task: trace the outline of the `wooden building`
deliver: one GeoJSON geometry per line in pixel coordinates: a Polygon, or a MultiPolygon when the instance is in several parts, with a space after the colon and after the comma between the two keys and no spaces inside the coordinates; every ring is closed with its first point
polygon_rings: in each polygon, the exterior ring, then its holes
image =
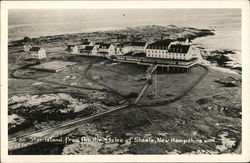
{"type": "Polygon", "coordinates": [[[147,43],[145,42],[131,42],[130,46],[131,50],[131,51],[136,52],[142,53],[146,53],[146,49],[147,43]]]}
{"type": "Polygon", "coordinates": [[[170,45],[173,41],[172,39],[164,39],[166,40],[162,40],[154,42],[148,45],[146,49],[146,55],[147,57],[158,58],[169,58],[167,57],[168,55],[168,49],[170,45]]]}
{"type": "Polygon", "coordinates": [[[30,45],[24,45],[23,47],[25,52],[27,52],[33,47],[30,45]]]}
{"type": "Polygon", "coordinates": [[[79,52],[78,46],[76,45],[68,45],[68,50],[70,54],[78,54],[79,52]]]}
{"type": "Polygon", "coordinates": [[[41,47],[34,47],[30,48],[29,52],[30,56],[28,57],[38,59],[42,59],[47,57],[45,51],[45,49],[41,47]]]}
{"type": "Polygon", "coordinates": [[[97,53],[107,56],[110,56],[115,55],[115,48],[113,44],[109,43],[96,43],[96,44],[98,47],[97,53]]]}

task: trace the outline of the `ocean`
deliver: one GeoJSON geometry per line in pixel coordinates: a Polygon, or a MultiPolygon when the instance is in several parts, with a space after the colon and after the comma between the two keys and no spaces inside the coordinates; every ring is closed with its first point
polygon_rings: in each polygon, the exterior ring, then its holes
{"type": "Polygon", "coordinates": [[[228,49],[240,51],[241,49],[241,9],[79,9],[75,10],[69,9],[26,9],[24,10],[9,10],[8,25],[8,30],[9,40],[21,39],[26,36],[31,37],[35,37],[51,35],[87,32],[102,31],[114,29],[122,29],[127,27],[131,27],[143,25],[161,25],[166,26],[172,24],[172,25],[188,27],[211,29],[215,29],[215,36],[211,36],[204,38],[199,38],[194,41],[197,43],[208,48],[215,49],[228,49]]]}

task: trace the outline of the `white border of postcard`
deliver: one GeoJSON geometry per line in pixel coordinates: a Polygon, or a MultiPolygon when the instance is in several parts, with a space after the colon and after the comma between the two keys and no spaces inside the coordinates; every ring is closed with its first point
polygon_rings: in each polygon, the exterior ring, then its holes
{"type": "Polygon", "coordinates": [[[249,162],[250,160],[250,118],[250,108],[249,110],[250,102],[249,97],[250,91],[249,72],[250,68],[249,38],[249,4],[247,0],[224,1],[219,1],[70,1],[2,1],[1,4],[1,123],[1,162],[203,162],[249,162]],[[8,92],[8,56],[7,58],[8,50],[8,10],[11,9],[76,9],[97,8],[137,8],[135,9],[145,8],[149,9],[152,8],[156,9],[159,8],[163,9],[176,8],[236,8],[242,10],[242,66],[243,70],[242,72],[243,76],[242,89],[242,130],[243,140],[242,147],[242,154],[236,155],[225,154],[219,155],[72,155],[68,156],[64,155],[8,155],[8,129],[7,124],[8,92]]]}

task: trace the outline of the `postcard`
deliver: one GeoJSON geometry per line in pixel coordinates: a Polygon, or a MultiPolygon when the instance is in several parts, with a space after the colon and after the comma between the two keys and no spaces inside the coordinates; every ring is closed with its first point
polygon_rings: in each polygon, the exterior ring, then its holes
{"type": "Polygon", "coordinates": [[[246,162],[250,160],[249,141],[249,120],[250,116],[249,103],[249,5],[247,1],[91,1],[9,1],[3,1],[1,5],[1,141],[1,154],[3,162],[145,162],[183,162],[188,161],[197,162],[215,162],[221,161],[246,162]]]}

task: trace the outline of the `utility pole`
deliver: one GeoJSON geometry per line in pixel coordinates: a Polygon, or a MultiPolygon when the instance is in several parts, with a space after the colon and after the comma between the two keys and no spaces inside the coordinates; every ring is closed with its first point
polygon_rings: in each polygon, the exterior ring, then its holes
{"type": "Polygon", "coordinates": [[[155,76],[154,74],[155,78],[154,82],[155,80],[154,85],[154,93],[156,97],[156,84],[157,80],[156,75],[157,66],[155,69],[155,76]]]}

